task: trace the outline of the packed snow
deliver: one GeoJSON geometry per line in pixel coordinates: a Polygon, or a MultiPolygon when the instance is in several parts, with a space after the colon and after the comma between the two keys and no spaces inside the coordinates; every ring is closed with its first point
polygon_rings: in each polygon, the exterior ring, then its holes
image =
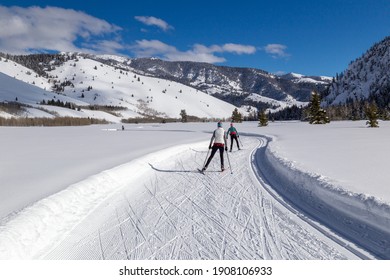
{"type": "Polygon", "coordinates": [[[366,128],[364,122],[335,122],[325,125],[311,125],[299,122],[276,122],[260,128],[255,122],[236,124],[240,137],[241,150],[237,150],[236,144],[225,159],[226,172],[219,172],[219,158],[217,154],[205,175],[196,171],[204,164],[212,131],[216,128],[215,123],[125,125],[125,131],[116,125],[60,128],[32,128],[0,127],[2,161],[0,163],[1,198],[0,259],[390,259],[390,194],[386,188],[390,175],[385,169],[390,151],[386,142],[389,136],[389,123],[381,121],[378,129],[366,128]]]}

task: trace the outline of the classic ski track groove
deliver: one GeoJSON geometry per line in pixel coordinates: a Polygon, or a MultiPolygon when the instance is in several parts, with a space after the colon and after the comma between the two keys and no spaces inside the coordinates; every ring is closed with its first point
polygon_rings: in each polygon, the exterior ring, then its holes
{"type": "MultiPolygon", "coordinates": [[[[253,137],[245,137],[243,141],[246,148],[231,154],[230,159],[234,172],[209,172],[204,175],[194,172],[187,172],[203,164],[206,153],[190,149],[185,153],[166,159],[166,165],[160,163],[163,167],[168,166],[179,172],[168,172],[153,170],[149,180],[143,185],[143,191],[134,196],[127,196],[125,190],[112,201],[107,201],[105,206],[99,210],[107,214],[105,219],[97,225],[88,225],[88,220],[80,224],[71,235],[79,238],[66,240],[45,257],[55,259],[239,259],[349,259],[354,254],[335,243],[329,236],[314,229],[305,221],[297,222],[298,215],[274,198],[254,172],[251,160],[254,152],[264,144],[264,140],[253,137]]],[[[218,170],[220,158],[216,156],[211,163],[208,170],[218,170]]],[[[93,215],[100,215],[97,210],[93,215]]]]}

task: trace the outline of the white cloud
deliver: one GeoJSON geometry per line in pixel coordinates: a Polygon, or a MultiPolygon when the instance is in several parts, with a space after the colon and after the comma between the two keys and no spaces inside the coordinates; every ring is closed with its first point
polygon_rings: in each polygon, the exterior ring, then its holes
{"type": "Polygon", "coordinates": [[[174,47],[157,40],[139,40],[138,42],[137,40],[135,45],[130,47],[130,51],[131,50],[139,57],[149,57],[157,55],[173,53],[178,52],[178,50],[174,47]]]}
{"type": "Polygon", "coordinates": [[[173,29],[173,27],[163,20],[152,16],[135,16],[135,19],[149,26],[156,26],[160,28],[164,31],[168,31],[169,29],[173,29]]]}
{"type": "Polygon", "coordinates": [[[174,61],[192,61],[212,63],[219,63],[227,61],[224,57],[216,55],[216,53],[224,53],[247,54],[252,54],[256,51],[256,47],[245,45],[231,44],[206,46],[201,44],[196,44],[190,49],[185,51],[181,51],[174,47],[157,40],[139,40],[129,49],[138,57],[159,57],[165,60],[174,61]]]}
{"type": "Polygon", "coordinates": [[[78,51],[98,52],[104,50],[110,52],[114,52],[123,48],[116,37],[109,45],[107,38],[115,36],[122,29],[117,26],[79,11],[54,7],[49,7],[43,8],[34,6],[26,8],[20,7],[8,7],[0,6],[0,50],[4,52],[13,53],[28,53],[32,50],[78,51]],[[89,46],[85,48],[79,46],[89,46]]]}
{"type": "Polygon", "coordinates": [[[269,54],[274,58],[285,58],[290,56],[291,55],[286,52],[287,46],[279,44],[268,44],[268,45],[264,47],[264,51],[269,54]]]}
{"type": "Polygon", "coordinates": [[[252,54],[256,52],[256,48],[253,46],[248,45],[244,45],[228,43],[228,44],[223,45],[223,49],[227,52],[231,52],[239,54],[252,54]]]}
{"type": "MultiPolygon", "coordinates": [[[[207,46],[202,44],[195,44],[187,50],[180,50],[175,47],[157,40],[139,40],[132,46],[125,45],[122,41],[120,35],[122,28],[103,20],[89,15],[80,11],[55,7],[47,7],[43,8],[35,6],[31,7],[6,7],[0,5],[0,52],[19,54],[47,51],[63,51],[120,54],[130,50],[136,57],[149,57],[153,56],[172,61],[195,61],[213,63],[219,63],[227,61],[223,54],[232,54],[239,55],[256,53],[256,49],[254,46],[231,43],[207,46]]],[[[166,31],[173,28],[163,20],[152,17],[139,17],[135,18],[147,25],[154,25],[166,31]]]]}

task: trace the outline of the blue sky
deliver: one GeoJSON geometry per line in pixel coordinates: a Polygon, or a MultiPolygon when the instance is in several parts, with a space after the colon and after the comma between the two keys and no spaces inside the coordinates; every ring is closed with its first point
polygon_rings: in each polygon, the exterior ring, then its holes
{"type": "Polygon", "coordinates": [[[131,57],[153,56],[168,60],[185,60],[202,61],[226,66],[258,68],[273,73],[286,73],[293,72],[308,75],[321,75],[332,76],[345,70],[350,62],[360,56],[375,43],[390,35],[390,0],[330,0],[322,1],[306,0],[274,1],[268,0],[214,1],[210,0],[164,1],[139,0],[135,1],[123,0],[98,1],[94,0],[68,0],[64,1],[38,0],[18,0],[6,1],[0,0],[0,51],[11,53],[31,53],[53,51],[83,51],[124,55],[131,57]]]}

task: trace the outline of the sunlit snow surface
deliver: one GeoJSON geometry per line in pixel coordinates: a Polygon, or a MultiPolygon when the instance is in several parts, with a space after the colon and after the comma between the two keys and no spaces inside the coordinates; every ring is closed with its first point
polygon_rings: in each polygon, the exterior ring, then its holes
{"type": "Polygon", "coordinates": [[[216,127],[215,123],[197,124],[180,124],[126,125],[124,132],[118,126],[96,126],[72,128],[0,128],[0,134],[3,139],[1,169],[2,225],[0,229],[0,259],[7,259],[279,259],[328,259],[389,258],[389,213],[390,195],[385,187],[390,175],[384,171],[389,153],[386,141],[389,135],[389,124],[380,121],[380,129],[367,129],[363,122],[342,122],[319,126],[290,122],[286,123],[270,123],[269,127],[259,128],[256,123],[236,124],[243,149],[239,151],[234,147],[224,165],[232,168],[219,173],[219,155],[215,157],[205,176],[196,171],[204,162],[211,133],[216,127]]]}

